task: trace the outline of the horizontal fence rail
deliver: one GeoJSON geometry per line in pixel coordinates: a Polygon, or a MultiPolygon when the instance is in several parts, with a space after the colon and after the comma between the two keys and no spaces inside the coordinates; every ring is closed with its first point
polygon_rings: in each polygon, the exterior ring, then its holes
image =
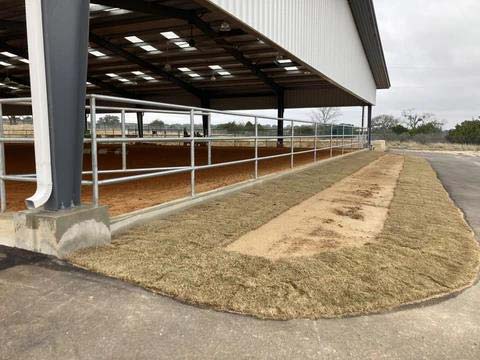
{"type": "MultiPolygon", "coordinates": [[[[350,150],[364,148],[367,143],[368,135],[366,129],[344,124],[325,124],[313,121],[255,115],[245,113],[224,111],[156,102],[122,98],[102,95],[90,95],[86,111],[90,116],[90,137],[84,138],[84,143],[90,145],[91,163],[91,171],[83,171],[83,176],[89,176],[90,180],[82,179],[82,186],[92,186],[92,203],[98,206],[100,199],[100,187],[131,182],[177,174],[190,173],[190,197],[197,197],[196,182],[197,171],[246,164],[254,164],[253,179],[259,179],[259,164],[264,161],[282,158],[290,158],[290,167],[295,168],[295,156],[306,154],[313,154],[313,161],[316,162],[320,151],[329,151],[329,156],[334,157],[334,150],[341,150],[341,155],[350,150]],[[189,165],[172,167],[131,168],[127,167],[127,144],[164,144],[175,143],[190,147],[189,158],[189,165]],[[188,119],[189,127],[186,136],[177,129],[177,137],[167,136],[166,129],[163,137],[127,137],[126,114],[138,112],[171,115],[182,115],[188,119]],[[232,136],[223,134],[215,136],[212,132],[212,114],[253,120],[253,135],[232,136]],[[245,159],[212,163],[212,146],[219,142],[235,144],[245,142],[255,151],[253,157],[245,159]],[[101,170],[98,165],[99,145],[116,144],[121,146],[122,165],[120,169],[101,170]],[[99,111],[103,113],[119,113],[121,118],[120,137],[99,137],[98,132],[97,115],[99,111]],[[281,120],[286,126],[281,134],[274,135],[260,135],[260,121],[273,121],[278,124],[281,120]],[[260,151],[263,141],[268,148],[269,141],[286,151],[279,154],[261,156],[260,151]],[[197,145],[207,147],[207,164],[201,165],[197,162],[195,150],[197,145]],[[199,117],[206,118],[208,123],[203,136],[198,136],[195,120],[199,117]],[[296,133],[299,126],[305,127],[307,125],[311,126],[312,134],[296,133]],[[103,175],[120,175],[119,177],[100,179],[103,175]],[[301,149],[302,142],[308,141],[308,149],[301,149]]],[[[2,104],[31,106],[31,98],[0,99],[0,190],[1,212],[7,211],[6,192],[6,181],[33,183],[37,181],[35,174],[21,174],[7,175],[5,165],[5,144],[34,144],[34,138],[5,136],[4,130],[2,104]]],[[[272,132],[278,128],[270,128],[272,132]]]]}

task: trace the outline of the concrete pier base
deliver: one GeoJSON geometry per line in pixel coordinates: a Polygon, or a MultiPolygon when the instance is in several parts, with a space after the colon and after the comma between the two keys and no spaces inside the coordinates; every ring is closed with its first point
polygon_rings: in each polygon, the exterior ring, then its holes
{"type": "Polygon", "coordinates": [[[63,258],[75,251],[83,248],[99,246],[111,243],[110,218],[106,207],[90,207],[85,206],[74,209],[56,212],[51,212],[43,210],[29,210],[16,213],[13,218],[15,233],[15,242],[14,247],[63,258]]]}

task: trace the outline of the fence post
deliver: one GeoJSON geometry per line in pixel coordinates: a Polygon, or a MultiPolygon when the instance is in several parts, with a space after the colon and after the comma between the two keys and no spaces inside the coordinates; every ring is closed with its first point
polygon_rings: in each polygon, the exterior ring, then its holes
{"type": "Polygon", "coordinates": [[[344,154],[345,138],[345,125],[342,125],[342,155],[344,154]]]}
{"type": "Polygon", "coordinates": [[[290,166],[292,170],[294,167],[294,138],[294,121],[291,121],[291,162],[290,166]]]}
{"type": "Polygon", "coordinates": [[[258,118],[256,117],[254,118],[255,122],[255,179],[258,179],[258,164],[259,166],[258,159],[259,156],[258,151],[258,118]]]}
{"type": "Polygon", "coordinates": [[[333,123],[331,123],[330,131],[331,129],[330,136],[330,156],[332,159],[333,155],[333,123]]]}
{"type": "Polygon", "coordinates": [[[196,194],[195,187],[195,113],[193,109],[190,112],[190,142],[191,148],[190,152],[191,162],[191,195],[193,198],[196,194]]]}
{"type": "Polygon", "coordinates": [[[314,138],[314,162],[317,162],[317,150],[318,146],[317,145],[318,127],[318,123],[315,123],[314,138]]]}
{"type": "Polygon", "coordinates": [[[97,140],[96,105],[96,100],[94,96],[90,96],[91,116],[91,150],[92,172],[92,177],[93,189],[92,187],[93,205],[98,207],[99,201],[99,197],[98,174],[98,169],[97,146],[97,140]]]}
{"type": "MultiPolygon", "coordinates": [[[[126,127],[125,120],[126,122],[125,115],[125,109],[122,109],[121,116],[121,135],[122,139],[126,138],[126,127]]],[[[127,168],[127,157],[126,150],[127,144],[124,142],[122,142],[122,170],[126,170],[127,168]]]]}
{"type": "MultiPolygon", "coordinates": [[[[212,163],[212,139],[208,140],[208,165],[211,165],[212,163]]],[[[212,115],[210,112],[208,115],[208,135],[211,139],[212,135],[212,131],[211,120],[212,115]]]]}
{"type": "MultiPolygon", "coordinates": [[[[0,211],[3,213],[7,210],[6,194],[6,190],[5,181],[2,176],[5,176],[5,146],[3,141],[0,142],[0,197],[1,207],[0,211]]],[[[0,102],[0,137],[2,138],[4,137],[3,114],[3,107],[0,102]]]]}

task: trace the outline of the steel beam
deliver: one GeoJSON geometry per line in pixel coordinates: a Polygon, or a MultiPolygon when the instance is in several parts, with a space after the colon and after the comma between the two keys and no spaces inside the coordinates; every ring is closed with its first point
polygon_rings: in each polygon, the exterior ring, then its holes
{"type": "MultiPolygon", "coordinates": [[[[202,121],[203,131],[204,137],[210,136],[209,115],[205,114],[206,115],[202,115],[202,121]]],[[[210,99],[207,97],[203,97],[201,100],[201,107],[209,109],[211,106],[210,99]]]]}
{"type": "MultiPolygon", "coordinates": [[[[285,110],[285,98],[284,93],[282,90],[277,96],[277,116],[279,119],[283,119],[284,118],[285,110]]],[[[284,132],[284,122],[283,120],[279,120],[278,123],[277,130],[277,134],[278,138],[277,143],[278,147],[283,147],[284,139],[283,140],[284,132]]]]}
{"type": "MultiPolygon", "coordinates": [[[[102,89],[110,92],[116,95],[124,97],[134,98],[138,98],[134,94],[124,90],[116,87],[112,85],[90,76],[88,76],[87,81],[97,86],[102,89]]],[[[0,47],[3,51],[7,51],[24,58],[27,59],[29,58],[28,52],[25,49],[12,46],[5,42],[0,40],[0,47]]],[[[30,86],[30,82],[27,80],[22,80],[16,77],[10,76],[12,80],[18,83],[26,86],[30,86]]]]}
{"type": "Polygon", "coordinates": [[[174,18],[188,20],[196,14],[195,11],[178,9],[166,6],[160,4],[136,0],[95,0],[96,4],[133,11],[147,14],[151,14],[165,18],[174,18]]]}
{"type": "Polygon", "coordinates": [[[172,82],[183,89],[199,98],[203,97],[203,92],[195,87],[189,83],[183,80],[176,77],[170,73],[155,65],[127,51],[119,46],[112,43],[106,39],[100,36],[90,32],[90,41],[105,49],[106,49],[130,62],[135,64],[167,80],[172,82]]]}
{"type": "Polygon", "coordinates": [[[272,89],[273,92],[277,94],[283,89],[270,78],[256,65],[232,44],[222,38],[222,34],[214,30],[207,22],[200,18],[195,11],[179,9],[159,4],[135,0],[96,0],[97,4],[117,7],[136,12],[180,19],[184,20],[193,25],[206,35],[212,39],[218,46],[223,48],[227,53],[247,68],[257,77],[272,89]]]}
{"type": "Polygon", "coordinates": [[[145,137],[144,136],[144,112],[138,112],[136,113],[137,119],[138,137],[141,138],[145,137]]]}
{"type": "Polygon", "coordinates": [[[36,208],[43,206],[48,210],[55,211],[80,206],[82,171],[84,125],[87,72],[89,12],[89,0],[26,0],[30,63],[30,71],[32,94],[32,104],[34,116],[36,162],[37,170],[37,193],[27,201],[27,206],[36,208]]]}

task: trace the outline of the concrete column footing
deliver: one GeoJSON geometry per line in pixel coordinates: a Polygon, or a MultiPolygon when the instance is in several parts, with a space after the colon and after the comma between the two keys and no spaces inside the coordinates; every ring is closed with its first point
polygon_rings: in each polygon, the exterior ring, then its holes
{"type": "Polygon", "coordinates": [[[77,208],[55,212],[51,212],[43,210],[28,210],[16,213],[13,218],[15,233],[15,242],[14,247],[63,258],[75,251],[85,248],[105,245],[111,243],[110,219],[107,207],[100,207],[82,206],[77,208]]]}

